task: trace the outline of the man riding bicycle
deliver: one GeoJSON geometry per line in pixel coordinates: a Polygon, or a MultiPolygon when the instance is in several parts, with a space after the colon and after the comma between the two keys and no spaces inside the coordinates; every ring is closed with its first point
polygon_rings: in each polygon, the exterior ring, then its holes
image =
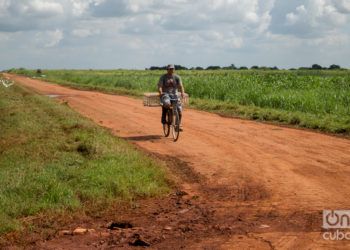
{"type": "MultiPolygon", "coordinates": [[[[166,124],[166,113],[167,109],[171,106],[171,98],[176,98],[178,94],[178,90],[180,91],[182,99],[183,97],[184,99],[184,93],[185,93],[183,85],[180,76],[179,76],[174,73],[175,71],[175,67],[172,63],[167,66],[167,74],[162,75],[159,80],[158,85],[158,90],[161,98],[162,108],[162,115],[161,120],[162,124],[166,124]]],[[[177,106],[179,113],[179,117],[181,123],[182,113],[182,106],[180,101],[179,101],[177,106]]]]}

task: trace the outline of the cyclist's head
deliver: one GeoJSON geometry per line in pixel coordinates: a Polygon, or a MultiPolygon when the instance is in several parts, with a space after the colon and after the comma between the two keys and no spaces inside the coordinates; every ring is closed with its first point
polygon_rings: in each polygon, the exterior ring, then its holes
{"type": "Polygon", "coordinates": [[[168,66],[167,64],[167,69],[168,73],[173,73],[175,71],[175,67],[174,64],[169,64],[168,66]]]}

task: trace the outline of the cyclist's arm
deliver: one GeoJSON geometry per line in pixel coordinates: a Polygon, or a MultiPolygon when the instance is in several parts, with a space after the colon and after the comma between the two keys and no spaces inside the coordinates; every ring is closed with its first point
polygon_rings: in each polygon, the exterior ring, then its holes
{"type": "Polygon", "coordinates": [[[163,77],[160,77],[158,84],[157,84],[159,96],[160,95],[164,94],[163,93],[162,89],[163,81],[163,77]]]}
{"type": "Polygon", "coordinates": [[[183,84],[180,78],[179,86],[179,90],[181,93],[182,99],[184,96],[185,92],[183,84]]]}

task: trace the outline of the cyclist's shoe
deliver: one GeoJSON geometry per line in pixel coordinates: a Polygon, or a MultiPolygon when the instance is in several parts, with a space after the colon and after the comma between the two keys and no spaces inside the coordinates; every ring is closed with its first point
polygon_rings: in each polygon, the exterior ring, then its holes
{"type": "Polygon", "coordinates": [[[183,131],[183,127],[184,126],[180,125],[179,130],[181,133],[183,131]]]}

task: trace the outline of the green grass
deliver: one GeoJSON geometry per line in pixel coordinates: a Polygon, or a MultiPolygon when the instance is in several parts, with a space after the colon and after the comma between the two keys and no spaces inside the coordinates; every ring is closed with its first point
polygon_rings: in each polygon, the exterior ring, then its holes
{"type": "Polygon", "coordinates": [[[350,134],[350,117],[338,117],[334,115],[318,115],[296,111],[285,112],[284,110],[281,110],[269,108],[262,108],[254,106],[234,104],[233,103],[214,100],[206,100],[193,98],[191,101],[191,106],[198,109],[216,113],[228,117],[236,117],[262,121],[277,122],[281,124],[290,125],[305,128],[318,130],[320,131],[346,135],[350,134]]]}
{"type": "MultiPolygon", "coordinates": [[[[240,116],[248,118],[280,122],[335,133],[341,133],[350,134],[350,70],[344,70],[299,70],[293,71],[249,70],[245,71],[229,70],[215,70],[213,71],[182,71],[178,72],[182,78],[187,92],[195,100],[191,102],[192,107],[234,116],[240,116]]],[[[46,80],[75,87],[123,94],[142,95],[143,92],[156,91],[156,84],[163,71],[125,70],[44,70],[46,80]]],[[[14,72],[31,76],[37,76],[35,71],[25,70],[14,70],[14,72]]]]}
{"type": "Polygon", "coordinates": [[[89,120],[81,117],[67,106],[58,104],[51,99],[33,94],[17,86],[13,86],[9,88],[0,87],[0,223],[0,234],[22,229],[22,218],[39,214],[43,215],[53,213],[68,213],[78,211],[90,211],[110,205],[117,201],[131,201],[138,197],[144,197],[160,195],[169,191],[163,167],[132,147],[126,142],[111,135],[109,131],[99,127],[89,120]]]}

